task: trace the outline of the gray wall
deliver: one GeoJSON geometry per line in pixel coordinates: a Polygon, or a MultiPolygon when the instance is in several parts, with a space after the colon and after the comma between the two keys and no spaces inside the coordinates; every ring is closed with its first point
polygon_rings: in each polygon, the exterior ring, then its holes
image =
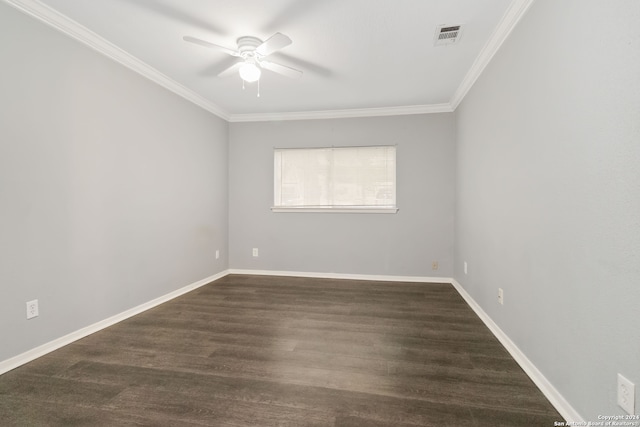
{"type": "Polygon", "coordinates": [[[636,414],[640,405],[640,161],[640,4],[637,0],[604,2],[597,0],[536,1],[457,110],[456,278],[462,285],[585,419],[597,421],[597,416],[623,413],[616,403],[616,374],[620,372],[636,384],[636,414]],[[505,305],[500,307],[496,297],[499,286],[505,290],[505,305]],[[468,261],[468,275],[463,273],[463,262],[468,261]]]}
{"type": "Polygon", "coordinates": [[[231,268],[309,272],[452,277],[453,269],[454,166],[455,121],[452,113],[413,116],[230,124],[229,150],[230,154],[230,264],[231,268]],[[356,145],[397,144],[397,202],[400,209],[397,214],[273,213],[269,210],[273,203],[273,147],[306,147],[356,145]],[[432,260],[439,260],[439,271],[432,271],[432,260]],[[254,259],[251,252],[254,247],[259,249],[261,255],[254,259]]]}
{"type": "Polygon", "coordinates": [[[0,360],[4,360],[52,340],[227,269],[226,249],[228,244],[227,123],[75,41],[0,2],[0,50],[2,55],[0,94],[0,360]],[[25,301],[39,299],[40,317],[26,321],[25,301]],[[215,261],[215,249],[222,250],[222,259],[215,261]]]}

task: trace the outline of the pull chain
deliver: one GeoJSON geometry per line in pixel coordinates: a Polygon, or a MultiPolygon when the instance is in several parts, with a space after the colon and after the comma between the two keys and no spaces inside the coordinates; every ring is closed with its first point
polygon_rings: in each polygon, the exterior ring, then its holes
{"type": "MultiPolygon", "coordinates": [[[[258,87],[257,96],[259,99],[260,95],[260,80],[257,81],[258,87]]],[[[245,90],[245,81],[246,80],[242,79],[242,89],[245,90]]]]}

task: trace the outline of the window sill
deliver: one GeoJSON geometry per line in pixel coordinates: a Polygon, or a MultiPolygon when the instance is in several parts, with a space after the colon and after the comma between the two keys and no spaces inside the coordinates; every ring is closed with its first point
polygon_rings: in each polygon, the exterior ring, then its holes
{"type": "Polygon", "coordinates": [[[351,213],[380,214],[393,214],[397,213],[399,209],[396,207],[271,207],[271,211],[277,213],[351,213]]]}

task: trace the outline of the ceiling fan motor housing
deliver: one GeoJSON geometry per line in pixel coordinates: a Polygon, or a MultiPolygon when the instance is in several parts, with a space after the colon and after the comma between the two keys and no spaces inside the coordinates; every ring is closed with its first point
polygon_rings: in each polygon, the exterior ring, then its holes
{"type": "Polygon", "coordinates": [[[255,49],[263,43],[259,38],[250,36],[244,36],[237,39],[238,50],[240,53],[242,58],[246,59],[250,57],[254,57],[258,55],[255,53],[255,49]]]}

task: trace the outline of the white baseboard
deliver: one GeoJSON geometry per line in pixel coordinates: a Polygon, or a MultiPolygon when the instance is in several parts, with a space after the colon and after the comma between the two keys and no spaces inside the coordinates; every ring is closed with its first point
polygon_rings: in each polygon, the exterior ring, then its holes
{"type": "Polygon", "coordinates": [[[140,305],[108,318],[73,332],[11,358],[0,362],[0,375],[80,339],[92,334],[159,305],[223,277],[229,274],[228,270],[224,271],[201,280],[140,305]]]}
{"type": "Polygon", "coordinates": [[[367,275],[355,274],[325,273],[257,270],[230,269],[228,274],[246,274],[276,276],[286,276],[320,278],[344,279],[378,281],[436,283],[451,283],[458,292],[510,354],[566,421],[583,424],[584,420],[580,415],[503,331],[498,326],[454,278],[435,277],[401,276],[367,275]]]}
{"type": "Polygon", "coordinates": [[[228,274],[243,274],[252,275],[275,276],[298,277],[319,278],[336,279],[357,280],[378,281],[401,282],[432,283],[451,283],[453,279],[446,277],[407,276],[379,275],[352,274],[340,273],[299,272],[285,271],[261,270],[239,269],[230,269],[228,274]]]}
{"type": "Polygon", "coordinates": [[[455,279],[451,279],[451,283],[467,303],[484,323],[541,391],[566,421],[574,423],[584,423],[584,419],[579,414],[537,368],[505,333],[500,328],[455,279]]]}
{"type": "Polygon", "coordinates": [[[484,311],[455,279],[442,277],[398,276],[328,273],[259,270],[229,269],[189,285],[96,323],[83,328],[4,361],[0,361],[0,375],[64,346],[152,308],[230,274],[239,274],[339,279],[398,282],[433,283],[451,283],[458,292],[531,379],[566,421],[583,424],[584,420],[579,414],[566,400],[527,357],[484,311]]]}

